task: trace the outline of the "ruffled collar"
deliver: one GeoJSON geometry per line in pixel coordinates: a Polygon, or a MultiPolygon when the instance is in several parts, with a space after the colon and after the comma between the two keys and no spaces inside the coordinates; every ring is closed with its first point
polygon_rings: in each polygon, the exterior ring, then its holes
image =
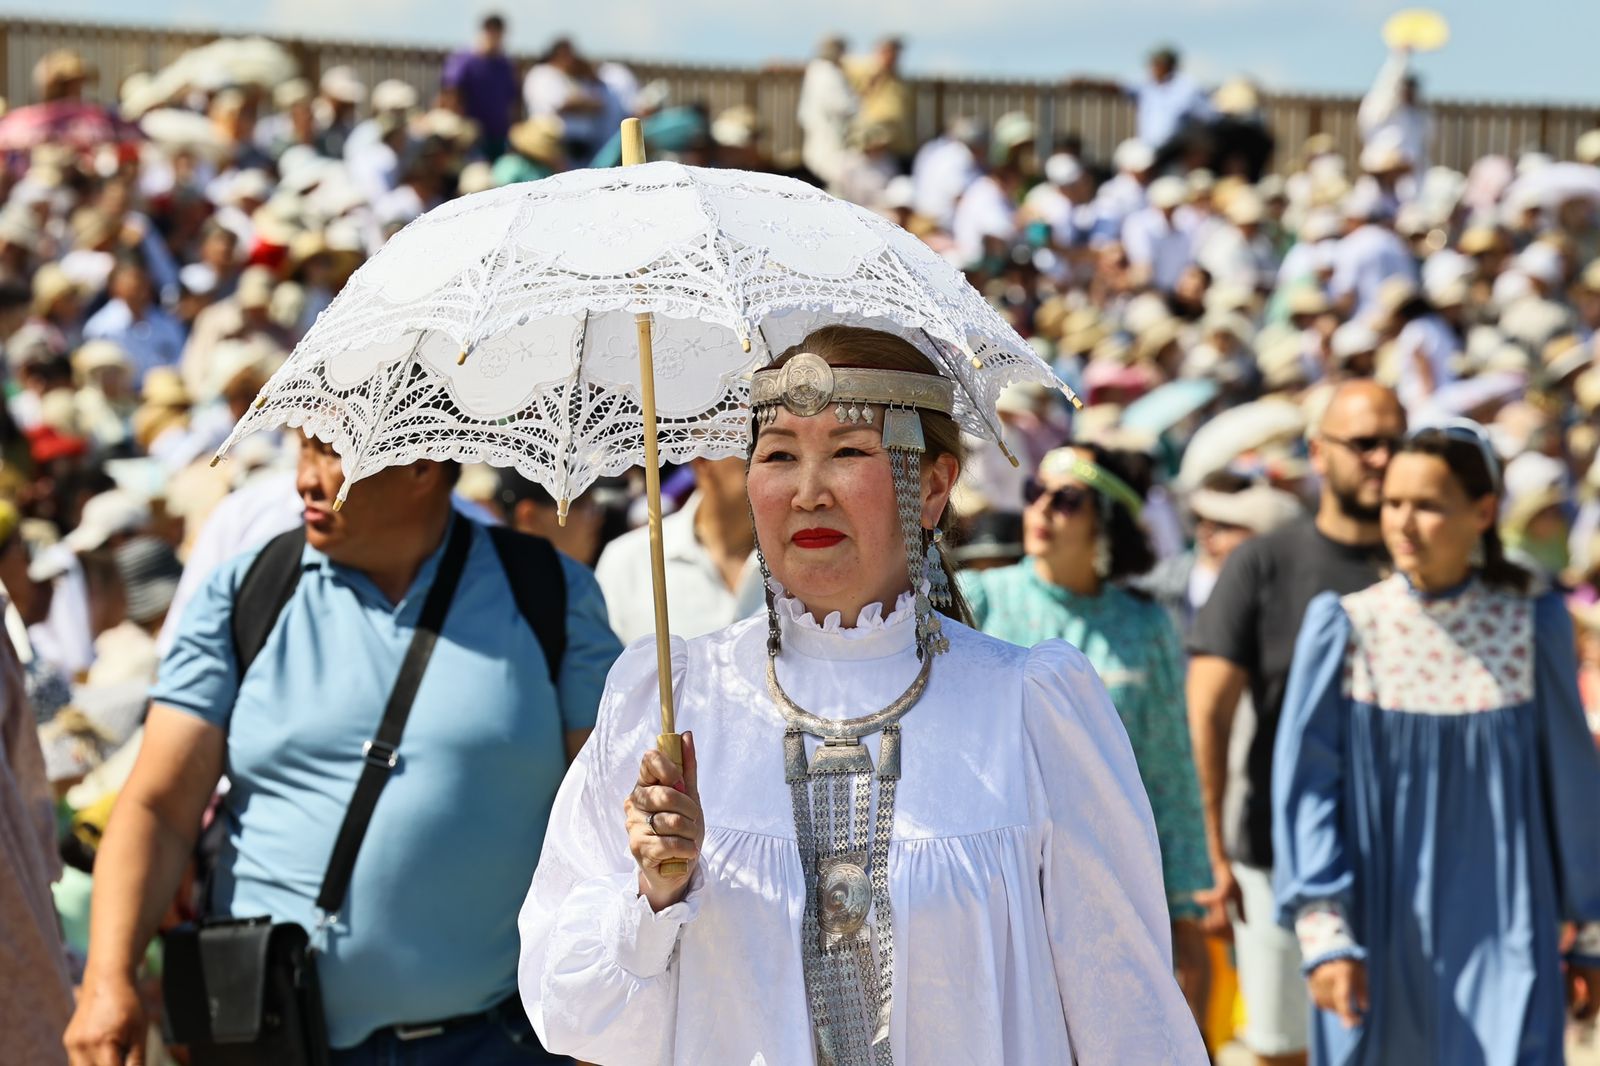
{"type": "Polygon", "coordinates": [[[800,601],[786,594],[781,585],[774,581],[775,607],[778,618],[784,653],[795,652],[813,658],[832,660],[863,660],[891,657],[914,647],[916,634],[914,600],[909,590],[899,596],[892,611],[885,618],[881,603],[871,603],[862,609],[853,628],[844,626],[840,612],[831,612],[819,623],[800,601]]]}

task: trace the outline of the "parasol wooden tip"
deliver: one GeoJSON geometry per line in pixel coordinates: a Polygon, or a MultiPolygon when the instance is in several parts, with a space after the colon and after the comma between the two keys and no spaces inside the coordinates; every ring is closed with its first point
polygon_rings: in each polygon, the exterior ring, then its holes
{"type": "Polygon", "coordinates": [[[970,360],[971,366],[975,369],[983,369],[985,364],[984,364],[983,360],[976,356],[972,356],[970,360]]]}
{"type": "Polygon", "coordinates": [[[642,125],[638,118],[631,117],[623,120],[620,127],[621,151],[622,162],[624,166],[643,164],[646,160],[644,139],[642,125]]]}
{"type": "Polygon", "coordinates": [[[566,497],[562,497],[558,502],[558,526],[563,528],[566,526],[570,500],[566,497]]]}
{"type": "Polygon", "coordinates": [[[458,367],[464,364],[468,357],[468,352],[466,348],[462,348],[460,351],[457,362],[458,367]]]}
{"type": "Polygon", "coordinates": [[[1008,449],[1003,439],[997,436],[996,441],[999,448],[1010,463],[1013,468],[1020,468],[1020,463],[1016,456],[1008,449]]]}
{"type": "Polygon", "coordinates": [[[1064,391],[1075,410],[1081,410],[1085,407],[1082,400],[1075,391],[1069,387],[1064,387],[1064,391]]]}
{"type": "Polygon", "coordinates": [[[741,337],[741,344],[743,352],[748,353],[752,350],[752,345],[751,340],[747,337],[741,337]]]}
{"type": "Polygon", "coordinates": [[[221,453],[213,456],[209,463],[209,468],[215,468],[220,462],[222,458],[221,453]]]}
{"type": "Polygon", "coordinates": [[[332,506],[332,510],[336,513],[341,511],[344,501],[342,498],[336,498],[332,506]]]}
{"type": "Polygon", "coordinates": [[[257,399],[254,406],[258,410],[266,406],[268,399],[266,395],[262,394],[257,399]]]}

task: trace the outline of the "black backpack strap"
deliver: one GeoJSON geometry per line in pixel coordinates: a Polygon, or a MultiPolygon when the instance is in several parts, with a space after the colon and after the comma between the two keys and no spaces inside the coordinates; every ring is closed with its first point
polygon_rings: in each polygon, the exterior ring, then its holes
{"type": "Polygon", "coordinates": [[[374,739],[362,746],[363,768],[336,840],[316,903],[327,921],[342,907],[357,856],[380,794],[398,760],[398,748],[410,710],[447,614],[467,558],[473,537],[473,523],[455,514],[447,544],[374,739]]]}
{"type": "Polygon", "coordinates": [[[563,569],[558,553],[548,540],[504,527],[489,527],[487,531],[499,556],[519,612],[538,640],[545,656],[552,684],[557,684],[566,646],[567,591],[563,569]]]}
{"type": "Polygon", "coordinates": [[[306,540],[303,526],[298,526],[269,540],[250,564],[235,594],[231,623],[232,639],[238,678],[241,682],[274,628],[278,618],[296,590],[303,570],[302,559],[306,540]]]}

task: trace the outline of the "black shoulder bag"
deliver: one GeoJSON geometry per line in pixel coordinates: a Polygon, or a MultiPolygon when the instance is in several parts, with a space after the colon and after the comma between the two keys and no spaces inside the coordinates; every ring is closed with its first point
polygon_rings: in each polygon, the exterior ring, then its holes
{"type": "MultiPolygon", "coordinates": [[[[192,1066],[327,1066],[329,1052],[314,950],[307,931],[296,923],[275,923],[268,917],[238,919],[210,919],[170,931],[164,938],[163,992],[168,1038],[188,1047],[192,1066]]],[[[439,567],[374,738],[363,745],[361,756],[365,763],[337,837],[316,903],[321,913],[334,917],[343,904],[358,852],[380,794],[396,764],[403,729],[461,575],[472,539],[472,524],[457,515],[439,567]]]]}

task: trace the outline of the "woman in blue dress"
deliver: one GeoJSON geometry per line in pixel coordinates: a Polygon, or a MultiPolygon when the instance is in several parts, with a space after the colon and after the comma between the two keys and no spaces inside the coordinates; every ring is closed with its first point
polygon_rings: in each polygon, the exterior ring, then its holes
{"type": "Polygon", "coordinates": [[[1023,538],[1026,557],[1011,567],[963,572],[958,580],[980,631],[1028,648],[1050,639],[1063,639],[1081,650],[1099,674],[1127,731],[1152,810],[1158,836],[1172,929],[1177,978],[1198,1017],[1202,1012],[1209,985],[1209,963],[1198,919],[1204,912],[1193,896],[1212,884],[1182,685],[1183,657],[1178,636],[1166,610],[1149,597],[1124,587],[1122,581],[1150,570],[1155,556],[1140,522],[1143,500],[1137,475],[1123,455],[1096,446],[1078,445],[1049,451],[1026,486],[1023,538]]]}
{"type": "Polygon", "coordinates": [[[1398,574],[1343,599],[1327,593],[1311,602],[1299,638],[1275,750],[1273,790],[1278,919],[1298,932],[1313,1002],[1312,1061],[1320,1066],[1530,1066],[1561,1063],[1567,1000],[1578,1017],[1593,1016],[1600,970],[1600,849],[1600,764],[1578,700],[1573,628],[1560,598],[1526,596],[1527,574],[1506,561],[1494,527],[1501,473],[1483,429],[1462,421],[1413,433],[1400,447],[1385,474],[1382,531],[1398,574]],[[1563,989],[1562,922],[1578,923],[1563,989]]]}

